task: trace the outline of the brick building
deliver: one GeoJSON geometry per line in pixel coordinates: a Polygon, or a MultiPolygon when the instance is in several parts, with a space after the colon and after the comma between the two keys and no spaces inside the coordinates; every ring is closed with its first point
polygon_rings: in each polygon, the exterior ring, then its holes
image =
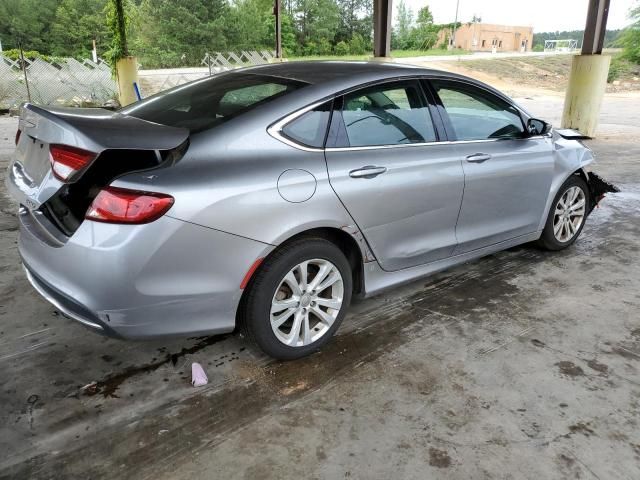
{"type": "MultiPolygon", "coordinates": [[[[479,23],[467,23],[462,25],[456,30],[455,39],[455,47],[471,51],[494,51],[498,52],[503,51],[511,52],[526,51],[531,51],[533,40],[533,27],[499,25],[479,23]]],[[[449,40],[453,34],[451,28],[444,28],[438,34],[437,46],[449,40]]]]}

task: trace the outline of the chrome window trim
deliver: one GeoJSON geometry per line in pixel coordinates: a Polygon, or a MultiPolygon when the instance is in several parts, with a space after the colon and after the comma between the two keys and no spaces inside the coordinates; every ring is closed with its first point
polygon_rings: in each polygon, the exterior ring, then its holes
{"type": "Polygon", "coordinates": [[[326,148],[325,151],[330,152],[352,151],[357,150],[390,149],[391,148],[422,147],[437,145],[452,145],[459,144],[482,143],[487,143],[508,140],[527,140],[534,137],[528,137],[523,139],[517,138],[503,138],[487,139],[471,140],[439,141],[419,143],[396,144],[390,145],[365,146],[353,147],[334,147],[326,148]]]}
{"type": "Polygon", "coordinates": [[[322,100],[309,105],[282,118],[271,125],[267,129],[267,133],[274,138],[288,145],[300,150],[311,152],[322,152],[326,149],[317,147],[310,147],[292,140],[282,134],[282,130],[286,125],[308,112],[316,108],[333,99],[334,97],[322,100]]]}

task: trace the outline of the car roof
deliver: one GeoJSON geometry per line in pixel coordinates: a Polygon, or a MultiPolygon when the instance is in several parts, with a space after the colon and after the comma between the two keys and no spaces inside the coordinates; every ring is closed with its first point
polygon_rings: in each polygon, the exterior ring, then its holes
{"type": "Polygon", "coordinates": [[[404,64],[373,61],[332,61],[294,61],[255,66],[238,70],[244,73],[253,73],[280,77],[295,80],[299,80],[310,84],[319,85],[325,83],[334,83],[343,81],[349,84],[402,76],[427,75],[432,76],[473,80],[463,75],[445,71],[404,64]]]}
{"type": "Polygon", "coordinates": [[[452,72],[397,63],[373,61],[291,61],[250,67],[234,70],[238,73],[249,73],[301,81],[313,85],[316,91],[337,91],[364,84],[389,78],[424,76],[447,79],[455,79],[474,84],[484,88],[512,102],[505,94],[484,83],[472,78],[452,72]]]}
{"type": "Polygon", "coordinates": [[[380,78],[392,77],[403,74],[411,75],[420,74],[441,74],[446,73],[436,70],[422,68],[410,65],[370,61],[293,61],[257,66],[242,70],[247,73],[256,73],[303,81],[312,84],[319,84],[332,81],[351,79],[355,77],[380,78]]]}
{"type": "MultiPolygon", "coordinates": [[[[476,85],[492,92],[510,103],[515,103],[503,93],[484,83],[466,76],[451,72],[411,65],[396,63],[373,61],[330,61],[294,61],[269,64],[242,68],[226,72],[226,74],[251,74],[295,80],[307,83],[308,87],[282,97],[279,101],[270,103],[271,107],[281,104],[292,111],[314,102],[333,96],[337,93],[368,84],[389,79],[396,79],[404,77],[427,77],[457,80],[476,85]]],[[[527,111],[516,104],[518,108],[528,115],[527,111]]]]}

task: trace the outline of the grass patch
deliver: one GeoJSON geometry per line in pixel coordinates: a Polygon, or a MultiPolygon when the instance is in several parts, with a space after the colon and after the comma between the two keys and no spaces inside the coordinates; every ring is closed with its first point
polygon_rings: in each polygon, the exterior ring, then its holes
{"type": "Polygon", "coordinates": [[[393,50],[390,55],[395,58],[419,57],[424,56],[448,56],[463,55],[468,54],[471,52],[461,49],[455,49],[451,50],[443,49],[435,48],[437,49],[423,50],[393,50]]]}
{"type": "Polygon", "coordinates": [[[640,65],[634,63],[628,60],[620,53],[612,55],[607,81],[609,83],[618,80],[626,80],[631,78],[640,76],[640,65]]]}

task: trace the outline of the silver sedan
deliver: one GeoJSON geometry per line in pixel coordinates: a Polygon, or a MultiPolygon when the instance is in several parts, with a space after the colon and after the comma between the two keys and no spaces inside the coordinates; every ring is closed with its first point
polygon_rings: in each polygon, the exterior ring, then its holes
{"type": "Polygon", "coordinates": [[[587,168],[594,158],[577,131],[552,129],[493,88],[469,78],[444,72],[382,63],[301,62],[242,69],[205,78],[159,94],[120,110],[47,108],[27,104],[21,109],[15,156],[7,175],[7,187],[20,204],[20,252],[27,277],[37,291],[67,316],[100,333],[134,339],[171,335],[221,334],[241,327],[267,354],[288,360],[308,354],[325,344],[339,327],[353,295],[371,296],[385,289],[518,244],[535,241],[551,251],[568,247],[577,239],[590,212],[606,192],[616,190],[587,168]]]}

